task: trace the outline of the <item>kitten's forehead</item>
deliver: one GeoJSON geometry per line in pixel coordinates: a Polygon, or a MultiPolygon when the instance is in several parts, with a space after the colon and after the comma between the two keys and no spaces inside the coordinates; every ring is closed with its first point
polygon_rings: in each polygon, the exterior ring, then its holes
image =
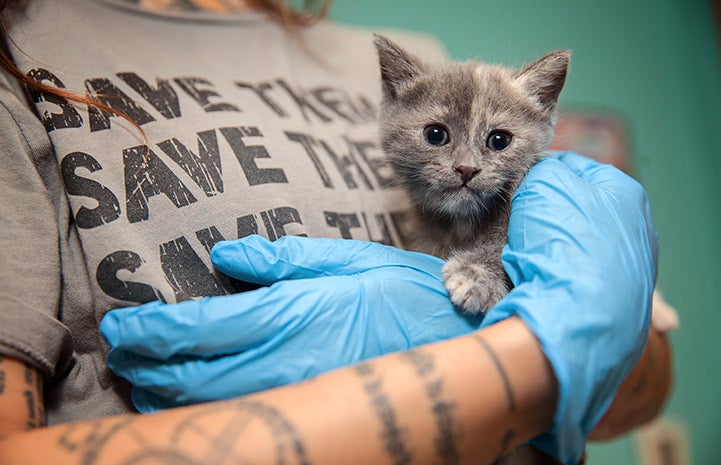
{"type": "Polygon", "coordinates": [[[512,119],[516,118],[531,119],[542,118],[543,114],[535,104],[535,100],[529,97],[514,77],[514,70],[482,63],[473,63],[472,72],[476,90],[473,113],[483,115],[494,115],[512,119]]]}
{"type": "Polygon", "coordinates": [[[454,130],[456,135],[462,135],[470,141],[485,137],[490,130],[501,129],[513,132],[518,128],[534,127],[538,123],[545,128],[549,123],[549,115],[544,113],[535,100],[525,92],[522,86],[515,77],[516,70],[473,61],[462,63],[455,62],[426,67],[421,75],[415,81],[400,92],[397,99],[391,101],[390,106],[396,113],[390,121],[414,127],[435,123],[443,124],[454,130]]]}
{"type": "Polygon", "coordinates": [[[466,63],[452,63],[436,69],[429,79],[430,87],[425,90],[432,96],[435,108],[442,108],[447,117],[451,117],[467,128],[474,126],[481,127],[518,120],[542,120],[547,118],[539,109],[533,99],[526,95],[514,78],[514,70],[478,62],[468,62],[466,63]]]}

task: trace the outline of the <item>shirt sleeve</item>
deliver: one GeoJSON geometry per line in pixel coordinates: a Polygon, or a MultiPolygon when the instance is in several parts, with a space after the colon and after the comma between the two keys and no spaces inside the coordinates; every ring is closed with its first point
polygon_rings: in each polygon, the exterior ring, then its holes
{"type": "MultiPolygon", "coordinates": [[[[38,168],[38,162],[47,163],[52,154],[52,146],[42,124],[29,107],[16,82],[0,72],[0,197],[0,330],[0,355],[14,358],[38,368],[47,377],[51,377],[63,370],[71,360],[72,352],[71,336],[67,327],[58,320],[62,285],[57,210],[38,168]]],[[[53,162],[54,170],[58,163],[53,162]]]]}

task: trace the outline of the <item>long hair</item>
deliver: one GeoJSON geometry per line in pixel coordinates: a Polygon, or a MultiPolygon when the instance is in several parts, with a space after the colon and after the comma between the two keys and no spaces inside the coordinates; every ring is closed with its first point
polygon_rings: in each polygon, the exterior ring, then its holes
{"type": "MultiPolygon", "coordinates": [[[[66,89],[57,88],[38,81],[21,72],[10,57],[8,43],[12,43],[12,38],[8,35],[3,13],[10,9],[23,10],[30,0],[0,0],[0,68],[31,89],[44,93],[54,95],[69,100],[93,106],[121,117],[129,122],[145,136],[143,131],[138,124],[125,114],[97,100],[66,89]]],[[[305,0],[301,8],[294,8],[288,4],[288,0],[251,0],[251,4],[265,11],[291,33],[296,36],[299,28],[310,26],[327,15],[332,0],[305,0]]]]}

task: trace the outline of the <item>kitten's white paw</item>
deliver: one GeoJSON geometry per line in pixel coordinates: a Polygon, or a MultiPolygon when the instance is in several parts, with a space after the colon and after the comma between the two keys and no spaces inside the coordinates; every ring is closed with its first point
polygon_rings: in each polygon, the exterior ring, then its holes
{"type": "Polygon", "coordinates": [[[453,304],[468,312],[475,313],[481,313],[486,311],[509,292],[504,276],[500,277],[484,265],[464,262],[460,260],[450,259],[443,268],[443,278],[453,304]]]}

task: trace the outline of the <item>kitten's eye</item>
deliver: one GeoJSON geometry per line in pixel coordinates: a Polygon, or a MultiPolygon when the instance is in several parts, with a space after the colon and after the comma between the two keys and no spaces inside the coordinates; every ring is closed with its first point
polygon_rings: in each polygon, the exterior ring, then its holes
{"type": "Polygon", "coordinates": [[[427,142],[432,145],[437,146],[441,146],[447,144],[450,140],[449,134],[447,129],[440,125],[435,124],[427,126],[423,129],[423,134],[427,142]]]}
{"type": "Polygon", "coordinates": [[[487,147],[495,151],[501,151],[508,147],[512,140],[512,136],[510,133],[503,131],[493,131],[489,136],[486,143],[487,147]]]}

